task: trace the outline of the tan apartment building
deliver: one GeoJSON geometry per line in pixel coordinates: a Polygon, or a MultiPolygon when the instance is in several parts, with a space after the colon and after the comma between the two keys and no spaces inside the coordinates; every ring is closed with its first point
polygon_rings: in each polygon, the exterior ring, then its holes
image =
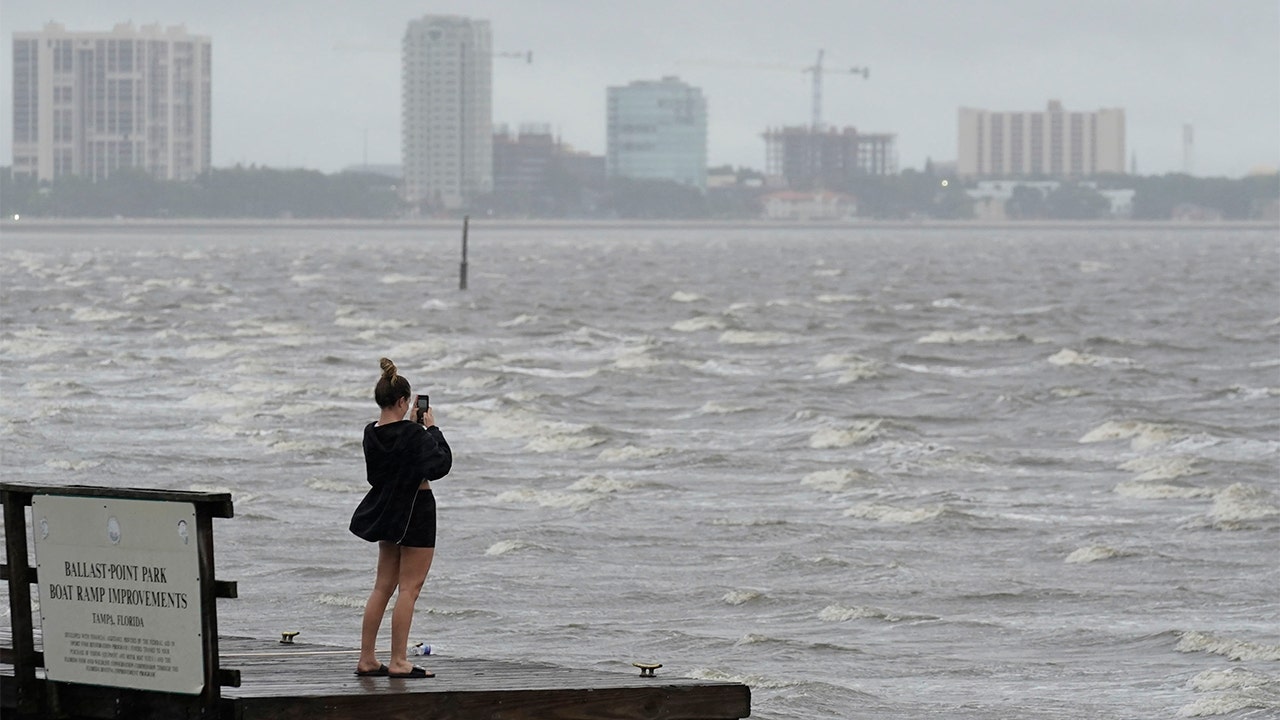
{"type": "Polygon", "coordinates": [[[1019,177],[1066,179],[1088,177],[1104,173],[1125,173],[1125,126],[1124,109],[1102,109],[1092,112],[1067,112],[1058,101],[1050,101],[1044,112],[997,112],[961,107],[958,114],[958,149],[956,173],[962,177],[1014,178],[1019,177]]]}

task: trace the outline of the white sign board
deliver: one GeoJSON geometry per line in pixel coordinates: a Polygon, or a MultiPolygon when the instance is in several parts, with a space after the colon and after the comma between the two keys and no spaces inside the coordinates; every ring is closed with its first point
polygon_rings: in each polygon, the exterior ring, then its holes
{"type": "Polygon", "coordinates": [[[31,501],[45,667],[50,680],[198,695],[204,686],[199,567],[194,504],[185,503],[36,494],[31,501]]]}

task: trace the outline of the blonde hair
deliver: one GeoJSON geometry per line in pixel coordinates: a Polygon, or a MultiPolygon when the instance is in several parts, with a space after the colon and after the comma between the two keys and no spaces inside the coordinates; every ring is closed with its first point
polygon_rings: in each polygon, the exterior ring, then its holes
{"type": "Polygon", "coordinates": [[[401,398],[408,399],[412,393],[411,386],[408,380],[399,374],[394,362],[384,357],[379,360],[382,374],[375,387],[374,397],[379,407],[385,408],[394,406],[401,398]]]}

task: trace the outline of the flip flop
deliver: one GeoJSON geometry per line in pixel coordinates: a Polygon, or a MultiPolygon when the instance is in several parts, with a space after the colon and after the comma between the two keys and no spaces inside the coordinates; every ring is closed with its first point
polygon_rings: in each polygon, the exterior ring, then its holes
{"type": "Polygon", "coordinates": [[[388,666],[384,664],[381,664],[377,669],[366,671],[356,670],[354,675],[364,677],[382,677],[390,675],[388,666]]]}
{"type": "Polygon", "coordinates": [[[407,679],[414,678],[431,678],[435,676],[433,672],[425,670],[425,669],[419,666],[414,666],[410,672],[406,673],[388,673],[388,677],[393,678],[407,679]]]}

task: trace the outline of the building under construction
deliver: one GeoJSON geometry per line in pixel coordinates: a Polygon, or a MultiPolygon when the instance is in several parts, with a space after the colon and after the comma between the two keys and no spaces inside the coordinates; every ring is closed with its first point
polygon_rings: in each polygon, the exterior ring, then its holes
{"type": "Polygon", "coordinates": [[[841,130],[794,127],[770,128],[764,135],[766,142],[766,174],[770,185],[798,190],[843,189],[856,177],[870,175],[891,175],[897,173],[895,135],[887,133],[864,134],[849,126],[841,130]]]}

